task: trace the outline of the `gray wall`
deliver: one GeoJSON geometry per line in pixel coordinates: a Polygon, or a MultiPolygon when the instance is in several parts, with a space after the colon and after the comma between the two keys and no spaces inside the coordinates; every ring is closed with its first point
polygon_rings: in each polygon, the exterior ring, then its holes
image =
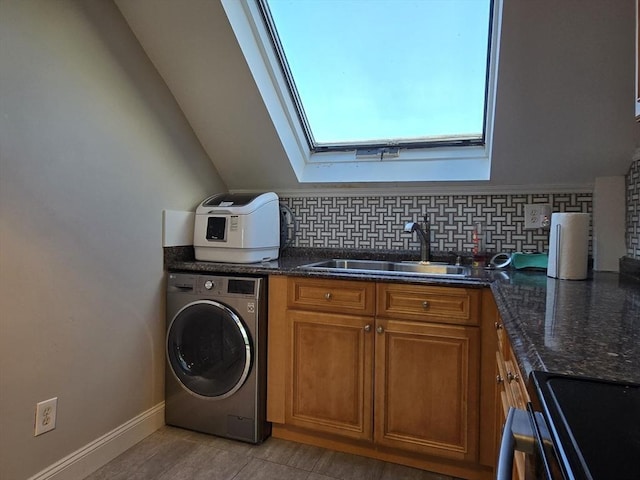
{"type": "Polygon", "coordinates": [[[494,156],[492,164],[492,184],[593,184],[596,177],[624,175],[640,138],[640,125],[634,120],[635,18],[635,0],[618,0],[611,2],[599,0],[505,0],[498,89],[494,156]]]}
{"type": "Polygon", "coordinates": [[[166,87],[133,36],[114,4],[102,0],[0,1],[0,478],[18,480],[27,478],[163,401],[164,333],[162,209],[192,210],[205,195],[227,190],[166,87]],[[58,428],[39,437],[33,437],[35,402],[58,396],[58,428]]]}

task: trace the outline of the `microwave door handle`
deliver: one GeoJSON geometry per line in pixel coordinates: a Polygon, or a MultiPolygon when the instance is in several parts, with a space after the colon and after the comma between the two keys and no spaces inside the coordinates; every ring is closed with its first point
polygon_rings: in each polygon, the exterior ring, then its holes
{"type": "Polygon", "coordinates": [[[534,434],[531,423],[529,412],[510,407],[507,416],[502,436],[499,453],[496,472],[496,480],[512,480],[514,451],[522,451],[530,454],[534,452],[534,434]]]}

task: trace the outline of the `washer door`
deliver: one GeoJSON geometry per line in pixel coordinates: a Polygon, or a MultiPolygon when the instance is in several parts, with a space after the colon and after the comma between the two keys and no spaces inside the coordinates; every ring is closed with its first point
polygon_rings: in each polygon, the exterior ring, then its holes
{"type": "Polygon", "coordinates": [[[241,320],[235,312],[223,304],[210,300],[201,300],[187,305],[180,310],[172,320],[167,332],[167,358],[172,371],[181,384],[191,393],[204,397],[221,399],[233,395],[243,384],[249,373],[251,365],[251,347],[249,334],[241,320]]]}

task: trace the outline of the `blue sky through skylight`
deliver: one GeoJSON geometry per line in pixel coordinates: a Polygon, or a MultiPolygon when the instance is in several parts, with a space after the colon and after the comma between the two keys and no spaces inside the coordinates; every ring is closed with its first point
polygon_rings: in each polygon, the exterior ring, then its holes
{"type": "Polygon", "coordinates": [[[268,4],[316,142],[322,144],[388,140],[414,139],[437,136],[468,135],[479,137],[483,131],[490,0],[268,0],[268,4]]]}

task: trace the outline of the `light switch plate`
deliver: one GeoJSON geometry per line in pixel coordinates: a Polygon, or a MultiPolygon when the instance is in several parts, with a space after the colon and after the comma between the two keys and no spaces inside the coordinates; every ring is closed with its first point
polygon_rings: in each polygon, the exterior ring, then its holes
{"type": "Polygon", "coordinates": [[[531,229],[548,228],[550,224],[551,214],[551,206],[547,204],[528,204],[524,206],[525,218],[524,229],[531,229]]]}

